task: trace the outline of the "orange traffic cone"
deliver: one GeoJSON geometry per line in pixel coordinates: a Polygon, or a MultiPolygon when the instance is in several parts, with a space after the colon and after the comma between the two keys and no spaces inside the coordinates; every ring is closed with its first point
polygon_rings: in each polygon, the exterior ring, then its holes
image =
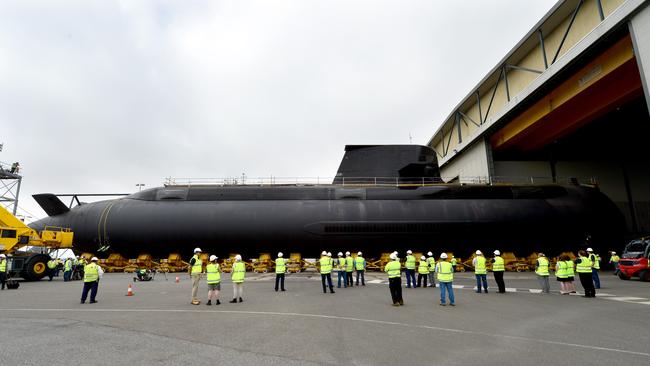
{"type": "Polygon", "coordinates": [[[179,276],[176,276],[175,281],[177,283],[181,282],[180,281],[180,280],[179,276]]]}
{"type": "Polygon", "coordinates": [[[133,292],[131,284],[130,285],[129,283],[128,288],[126,296],[133,296],[133,292]]]}

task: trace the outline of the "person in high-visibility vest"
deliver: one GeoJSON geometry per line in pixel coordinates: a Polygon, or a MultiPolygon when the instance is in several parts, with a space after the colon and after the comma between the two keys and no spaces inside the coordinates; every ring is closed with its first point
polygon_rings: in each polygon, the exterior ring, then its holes
{"type": "Polygon", "coordinates": [[[455,306],[455,299],[453,289],[453,276],[454,272],[453,265],[447,261],[448,257],[447,253],[441,253],[440,257],[440,261],[436,264],[435,271],[437,275],[441,293],[440,305],[445,306],[446,304],[446,291],[449,295],[450,306],[455,306]]]}
{"type": "Polygon", "coordinates": [[[451,257],[451,261],[450,261],[452,265],[454,272],[456,272],[457,262],[457,260],[453,254],[451,257]]]}
{"type": "Polygon", "coordinates": [[[411,283],[412,283],[414,289],[416,286],[416,280],[415,276],[416,264],[416,260],[415,256],[412,255],[412,251],[411,250],[407,250],[407,254],[405,262],[407,284],[406,288],[411,288],[411,283]]]}
{"type": "Polygon", "coordinates": [[[422,280],[424,280],[424,284],[423,287],[426,288],[427,286],[427,279],[429,275],[429,265],[427,261],[425,256],[421,256],[420,260],[418,264],[418,276],[417,283],[416,287],[421,287],[422,285],[422,280]]]}
{"type": "Polygon", "coordinates": [[[72,273],[72,260],[71,258],[67,258],[64,264],[64,282],[66,282],[70,281],[72,273]]]}
{"type": "Polygon", "coordinates": [[[353,278],[354,264],[354,260],[349,251],[347,251],[345,261],[346,283],[349,287],[353,287],[353,278]]]}
{"type": "Polygon", "coordinates": [[[481,287],[482,286],[485,292],[488,293],[487,276],[486,258],[485,258],[480,250],[477,250],[475,253],[476,255],[473,261],[474,270],[476,279],[477,286],[476,290],[477,294],[482,292],[481,287]]]}
{"type": "Polygon", "coordinates": [[[567,262],[568,256],[566,255],[561,255],[558,259],[556,263],[555,270],[555,275],[558,282],[560,282],[560,293],[563,295],[567,295],[571,293],[567,285],[569,272],[568,270],[569,262],[573,265],[571,261],[567,262]]]}
{"type": "Polygon", "coordinates": [[[337,288],[341,288],[341,280],[344,280],[343,281],[344,288],[347,288],[347,281],[345,268],[346,264],[346,261],[344,257],[342,252],[339,252],[337,261],[336,266],[337,271],[338,275],[338,283],[337,288]]]}
{"type": "Polygon", "coordinates": [[[567,275],[566,288],[569,292],[570,293],[576,293],[576,290],[574,282],[575,280],[575,264],[568,255],[564,255],[564,259],[567,265],[567,275]]]}
{"type": "Polygon", "coordinates": [[[391,295],[393,306],[405,305],[402,297],[401,278],[401,265],[396,253],[395,252],[390,255],[391,261],[386,264],[384,270],[387,274],[389,279],[389,288],[391,295]]]}
{"type": "Polygon", "coordinates": [[[435,280],[435,268],[436,262],[432,252],[430,250],[427,254],[428,258],[427,257],[427,261],[429,268],[429,272],[428,276],[430,285],[432,287],[436,287],[435,280]]]}
{"type": "Polygon", "coordinates": [[[7,266],[7,262],[5,254],[0,254],[0,282],[1,290],[4,290],[6,285],[7,266]]]}
{"type": "Polygon", "coordinates": [[[611,255],[609,262],[611,266],[612,265],[614,266],[614,270],[613,274],[617,276],[620,271],[619,265],[620,257],[615,253],[617,252],[613,251],[612,250],[611,255]]]}
{"type": "Polygon", "coordinates": [[[599,268],[600,270],[600,257],[597,253],[596,255],[591,247],[587,249],[588,256],[592,263],[592,280],[595,286],[595,289],[600,289],[599,268]]]}
{"type": "Polygon", "coordinates": [[[493,265],[492,267],[493,275],[498,287],[498,293],[504,293],[506,292],[505,288],[505,284],[503,278],[505,270],[505,264],[504,259],[500,255],[499,249],[494,251],[493,265]]]}
{"type": "Polygon", "coordinates": [[[539,253],[537,258],[535,267],[535,271],[543,293],[550,293],[549,272],[549,262],[544,253],[539,253]]]}
{"type": "Polygon", "coordinates": [[[323,289],[323,293],[327,293],[326,289],[326,281],[331,293],[334,293],[332,281],[331,277],[331,273],[333,265],[333,261],[331,257],[331,252],[323,251],[319,260],[322,285],[323,289]]]}
{"type": "Polygon", "coordinates": [[[197,298],[198,294],[199,284],[202,278],[203,266],[202,260],[199,258],[202,252],[200,248],[195,248],[193,257],[189,260],[190,266],[189,271],[190,277],[192,280],[192,291],[191,295],[192,297],[191,302],[194,306],[200,304],[200,300],[197,298]]]}
{"type": "Polygon", "coordinates": [[[97,303],[96,297],[98,290],[98,285],[100,277],[101,270],[99,266],[97,265],[98,259],[97,257],[92,257],[91,262],[84,266],[84,279],[83,277],[84,284],[82,292],[81,300],[81,304],[84,304],[90,290],[90,299],[89,304],[97,303]]]}
{"type": "Polygon", "coordinates": [[[576,271],[579,275],[580,281],[584,289],[585,293],[584,297],[590,298],[594,298],[596,294],[593,281],[592,275],[592,271],[593,263],[584,250],[579,250],[579,257],[576,261],[576,271]]]}
{"type": "Polygon", "coordinates": [[[365,287],[365,278],[364,273],[365,275],[366,262],[362,255],[362,251],[359,251],[355,260],[354,261],[356,272],[356,285],[359,286],[359,279],[361,276],[361,285],[365,287]]]}
{"type": "Polygon", "coordinates": [[[206,275],[208,290],[208,299],[206,305],[212,305],[212,299],[215,299],[215,305],[220,305],[219,295],[221,288],[221,276],[219,264],[217,262],[218,257],[212,254],[209,258],[209,262],[206,267],[206,275]]]}
{"type": "Polygon", "coordinates": [[[246,269],[245,264],[242,260],[241,255],[237,254],[235,257],[235,262],[232,267],[232,274],[231,278],[233,285],[233,298],[229,303],[243,302],[242,295],[243,297],[243,283],[245,279],[245,275],[246,269]]]}
{"type": "Polygon", "coordinates": [[[52,258],[47,262],[47,264],[49,281],[53,281],[52,280],[55,275],[57,264],[57,263],[56,259],[52,258]]]}
{"type": "Polygon", "coordinates": [[[285,291],[284,281],[285,281],[286,264],[287,262],[286,258],[283,258],[283,253],[279,251],[277,257],[275,261],[275,270],[276,276],[275,285],[275,289],[276,293],[281,287],[281,291],[285,291]]]}

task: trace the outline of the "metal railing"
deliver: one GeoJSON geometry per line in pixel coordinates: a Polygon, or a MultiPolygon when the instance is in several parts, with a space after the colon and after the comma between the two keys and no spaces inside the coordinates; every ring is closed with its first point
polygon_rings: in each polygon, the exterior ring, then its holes
{"type": "Polygon", "coordinates": [[[254,178],[243,176],[241,177],[211,178],[177,178],[171,177],[165,178],[164,185],[169,186],[333,186],[355,186],[390,187],[427,186],[445,184],[491,185],[508,184],[534,185],[555,184],[577,184],[598,185],[597,177],[563,177],[535,176],[495,176],[491,177],[485,176],[439,177],[258,177],[254,178]]]}

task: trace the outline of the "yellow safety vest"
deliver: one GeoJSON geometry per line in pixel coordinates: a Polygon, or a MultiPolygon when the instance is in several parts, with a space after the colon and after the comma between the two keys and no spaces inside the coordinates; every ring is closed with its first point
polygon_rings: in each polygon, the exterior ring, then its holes
{"type": "Polygon", "coordinates": [[[416,261],[415,257],[411,255],[407,255],[405,265],[406,269],[413,270],[416,268],[416,261]]]}
{"type": "Polygon", "coordinates": [[[354,269],[354,260],[350,255],[348,258],[347,256],[345,260],[346,266],[346,272],[352,272],[354,269]]]}
{"type": "Polygon", "coordinates": [[[574,268],[575,263],[573,261],[569,260],[567,261],[565,261],[565,262],[567,266],[567,277],[574,277],[575,273],[574,268]]]}
{"type": "Polygon", "coordinates": [[[275,261],[275,270],[276,274],[286,273],[286,259],[282,258],[277,258],[275,261]]]}
{"type": "Polygon", "coordinates": [[[72,262],[69,258],[68,260],[66,260],[64,267],[64,271],[67,272],[71,271],[72,269],[72,262]]]}
{"type": "Polygon", "coordinates": [[[319,261],[320,263],[320,273],[323,274],[330,274],[332,270],[332,259],[328,257],[324,256],[322,257],[321,257],[319,261]]]}
{"type": "Polygon", "coordinates": [[[501,271],[505,271],[505,265],[504,260],[503,258],[499,256],[495,256],[494,259],[493,267],[493,272],[501,271]]]}
{"type": "Polygon", "coordinates": [[[475,274],[485,274],[487,273],[486,264],[486,258],[482,256],[478,256],[476,257],[475,274]]]}
{"type": "Polygon", "coordinates": [[[364,270],[365,268],[365,260],[363,257],[359,256],[357,256],[357,257],[355,260],[355,266],[357,271],[364,270]]]}
{"type": "Polygon", "coordinates": [[[592,265],[591,261],[588,257],[584,257],[580,256],[579,258],[581,259],[580,263],[577,264],[576,271],[579,273],[591,273],[592,271],[592,265]]]}
{"type": "Polygon", "coordinates": [[[192,257],[195,261],[191,269],[191,275],[200,274],[202,273],[202,261],[197,254],[192,257]]]}
{"type": "Polygon", "coordinates": [[[617,263],[620,261],[620,257],[616,255],[613,255],[610,260],[610,262],[617,263]]]}
{"type": "Polygon", "coordinates": [[[339,271],[343,271],[345,270],[345,266],[346,262],[345,263],[345,258],[341,257],[338,258],[337,266],[337,270],[339,271]]]}
{"type": "Polygon", "coordinates": [[[428,257],[427,260],[427,262],[429,266],[429,272],[431,272],[435,271],[435,268],[436,262],[434,257],[428,257]]]}
{"type": "Polygon", "coordinates": [[[557,278],[563,279],[569,277],[568,272],[568,263],[564,261],[558,261],[556,265],[556,270],[555,274],[557,278]]]}
{"type": "Polygon", "coordinates": [[[387,273],[389,278],[396,278],[401,276],[401,265],[399,261],[400,260],[394,260],[386,264],[384,271],[387,273]]]}
{"type": "Polygon", "coordinates": [[[589,258],[592,262],[593,266],[593,268],[598,269],[600,269],[600,258],[599,256],[595,254],[591,254],[589,257],[589,258]]]}
{"type": "Polygon", "coordinates": [[[49,269],[55,269],[56,267],[56,262],[55,260],[52,260],[48,261],[47,265],[49,269]]]}
{"type": "Polygon", "coordinates": [[[245,264],[240,261],[235,263],[234,264],[232,268],[232,282],[236,283],[240,283],[244,282],[246,268],[245,270],[245,264]]]}
{"type": "Polygon", "coordinates": [[[426,260],[421,260],[419,263],[418,269],[418,273],[421,274],[429,274],[429,266],[426,260]]]}
{"type": "Polygon", "coordinates": [[[549,262],[547,258],[545,257],[539,257],[537,261],[538,261],[538,266],[536,270],[535,271],[537,275],[544,276],[549,276],[549,262]]]}
{"type": "Polygon", "coordinates": [[[3,260],[0,260],[0,273],[2,273],[6,272],[7,266],[7,261],[5,259],[1,259],[3,260]]]}
{"type": "Polygon", "coordinates": [[[453,280],[453,265],[450,263],[446,261],[439,261],[438,264],[437,274],[437,278],[439,282],[452,282],[453,280]]]}
{"type": "Polygon", "coordinates": [[[99,280],[98,266],[94,263],[90,263],[90,264],[84,266],[84,282],[94,282],[99,280]]]}
{"type": "Polygon", "coordinates": [[[206,266],[207,280],[207,284],[216,284],[220,282],[220,277],[221,279],[220,273],[219,266],[220,265],[211,263],[206,266]]]}
{"type": "Polygon", "coordinates": [[[452,258],[451,261],[452,266],[455,267],[456,267],[457,263],[457,262],[456,258],[452,258]]]}

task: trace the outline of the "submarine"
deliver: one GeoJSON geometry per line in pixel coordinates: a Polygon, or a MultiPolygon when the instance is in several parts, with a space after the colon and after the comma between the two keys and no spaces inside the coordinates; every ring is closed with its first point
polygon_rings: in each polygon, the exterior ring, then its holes
{"type": "Polygon", "coordinates": [[[348,145],[333,182],[327,184],[231,185],[168,185],[144,190],[124,197],[67,207],[55,194],[37,194],[32,196],[49,216],[29,225],[37,231],[49,226],[71,228],[74,233],[74,250],[105,256],[115,252],[131,259],[142,253],[149,253],[155,258],[165,258],[171,253],[190,254],[195,246],[223,258],[232,252],[254,257],[263,252],[300,252],[304,256],[318,256],[321,251],[362,251],[370,257],[397,250],[446,251],[465,256],[477,249],[511,251],[523,256],[539,250],[551,255],[589,245],[598,248],[622,240],[624,229],[624,218],[614,203],[596,187],[576,184],[565,185],[467,184],[442,182],[435,152],[427,146],[411,145],[348,145]]]}

